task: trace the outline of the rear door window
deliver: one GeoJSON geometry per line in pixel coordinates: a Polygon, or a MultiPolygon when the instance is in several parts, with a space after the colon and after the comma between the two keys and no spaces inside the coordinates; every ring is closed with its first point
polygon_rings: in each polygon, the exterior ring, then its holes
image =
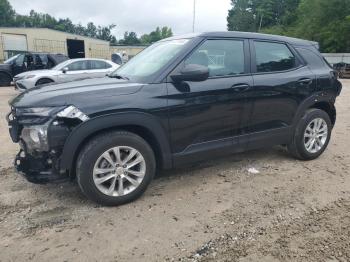
{"type": "Polygon", "coordinates": [[[296,58],[288,47],[284,44],[280,43],[266,42],[254,41],[255,52],[256,56],[256,68],[257,72],[273,72],[284,71],[292,69],[296,67],[296,58]]]}
{"type": "Polygon", "coordinates": [[[48,60],[47,55],[41,54],[36,54],[35,57],[35,66],[38,67],[43,68],[47,66],[48,62],[48,60]]]}
{"type": "Polygon", "coordinates": [[[91,60],[90,62],[90,66],[92,70],[106,69],[111,67],[112,66],[103,61],[95,60],[91,60]]]}
{"type": "Polygon", "coordinates": [[[70,72],[71,71],[87,70],[89,69],[88,65],[88,61],[76,61],[78,62],[73,62],[73,63],[67,66],[70,72]]]}

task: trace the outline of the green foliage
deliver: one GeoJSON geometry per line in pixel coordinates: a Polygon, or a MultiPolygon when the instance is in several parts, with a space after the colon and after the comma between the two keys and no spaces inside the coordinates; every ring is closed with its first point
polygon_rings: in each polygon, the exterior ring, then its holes
{"type": "Polygon", "coordinates": [[[150,44],[159,41],[159,40],[173,36],[172,29],[166,26],[165,26],[161,28],[159,27],[157,27],[155,31],[153,31],[149,34],[145,34],[141,36],[140,41],[143,44],[150,44]]]}
{"type": "Polygon", "coordinates": [[[285,23],[289,23],[293,19],[293,15],[298,5],[300,0],[231,0],[232,7],[229,11],[228,18],[227,17],[228,25],[228,30],[243,31],[252,31],[254,32],[259,31],[263,28],[266,28],[281,25],[285,23]]]}
{"type": "Polygon", "coordinates": [[[136,45],[141,43],[140,39],[138,38],[136,33],[134,32],[125,32],[124,35],[124,39],[121,39],[119,42],[119,44],[128,45],[136,45]]]}
{"type": "Polygon", "coordinates": [[[350,52],[350,19],[348,19],[350,12],[350,0],[302,0],[297,11],[297,21],[294,26],[290,27],[290,34],[300,37],[316,41],[320,43],[321,50],[325,52],[350,52]]]}
{"type": "Polygon", "coordinates": [[[6,26],[12,26],[14,22],[15,11],[14,11],[12,7],[7,0],[0,0],[0,24],[6,26]]]}
{"type": "Polygon", "coordinates": [[[316,41],[320,43],[321,51],[326,52],[350,52],[350,0],[232,0],[232,7],[227,18],[228,24],[228,30],[262,32],[273,34],[292,36],[316,41]]]}
{"type": "MultiPolygon", "coordinates": [[[[30,11],[29,15],[18,15],[7,0],[0,0],[0,26],[32,27],[43,28],[48,28],[89,37],[97,38],[103,40],[111,42],[111,44],[117,44],[118,42],[114,35],[112,35],[112,30],[117,26],[113,24],[106,26],[96,26],[94,23],[90,22],[85,26],[79,24],[75,24],[68,18],[63,19],[61,18],[57,19],[47,14],[35,12],[34,9],[30,11]]],[[[149,44],[170,36],[172,36],[172,32],[171,28],[165,27],[160,28],[158,26],[156,30],[147,35],[143,35],[139,40],[135,32],[125,32],[124,39],[120,40],[119,43],[128,45],[143,44],[149,44]]]]}

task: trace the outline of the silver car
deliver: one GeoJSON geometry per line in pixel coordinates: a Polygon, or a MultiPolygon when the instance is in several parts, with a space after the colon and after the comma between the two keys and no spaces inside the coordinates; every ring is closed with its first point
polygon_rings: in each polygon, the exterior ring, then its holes
{"type": "Polygon", "coordinates": [[[91,78],[99,78],[104,77],[108,74],[116,70],[120,66],[110,61],[99,59],[87,59],[84,58],[80,59],[74,59],[68,60],[59,64],[51,69],[47,70],[42,70],[30,71],[19,74],[14,77],[15,88],[22,92],[33,87],[45,84],[52,83],[60,83],[73,81],[91,78]]]}

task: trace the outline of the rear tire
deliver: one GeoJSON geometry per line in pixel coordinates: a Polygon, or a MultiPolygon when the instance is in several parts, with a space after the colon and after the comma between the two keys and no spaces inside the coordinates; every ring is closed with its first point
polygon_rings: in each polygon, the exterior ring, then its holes
{"type": "Polygon", "coordinates": [[[332,124],[329,115],[325,111],[318,109],[309,109],[299,121],[295,130],[292,142],[287,146],[289,152],[296,158],[302,160],[312,160],[317,158],[324,152],[328,145],[331,135],[332,128],[332,124]]]}
{"type": "Polygon", "coordinates": [[[51,83],[55,82],[54,81],[50,79],[46,78],[41,78],[43,79],[39,79],[36,83],[35,86],[43,85],[51,83]]]}
{"type": "Polygon", "coordinates": [[[2,72],[0,72],[0,86],[10,86],[12,81],[12,80],[11,76],[6,73],[2,72]]]}
{"type": "Polygon", "coordinates": [[[143,194],[153,178],[156,170],[156,163],[153,150],[145,140],[135,134],[124,131],[117,131],[101,134],[91,139],[82,149],[78,157],[76,171],[77,181],[82,192],[91,200],[105,206],[114,206],[128,203],[138,198],[143,194]]]}

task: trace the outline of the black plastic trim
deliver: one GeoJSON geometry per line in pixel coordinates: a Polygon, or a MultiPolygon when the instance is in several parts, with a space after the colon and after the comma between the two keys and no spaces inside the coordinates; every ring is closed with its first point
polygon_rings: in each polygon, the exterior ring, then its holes
{"type": "Polygon", "coordinates": [[[124,126],[137,126],[145,128],[154,135],[158,142],[161,152],[163,168],[167,169],[172,167],[172,158],[171,151],[167,134],[160,122],[153,116],[149,114],[141,112],[126,112],[122,113],[112,114],[94,118],[81,124],[74,129],[67,139],[63,148],[60,166],[60,170],[67,170],[72,171],[76,159],[79,152],[80,148],[89,137],[101,131],[124,126]]]}

